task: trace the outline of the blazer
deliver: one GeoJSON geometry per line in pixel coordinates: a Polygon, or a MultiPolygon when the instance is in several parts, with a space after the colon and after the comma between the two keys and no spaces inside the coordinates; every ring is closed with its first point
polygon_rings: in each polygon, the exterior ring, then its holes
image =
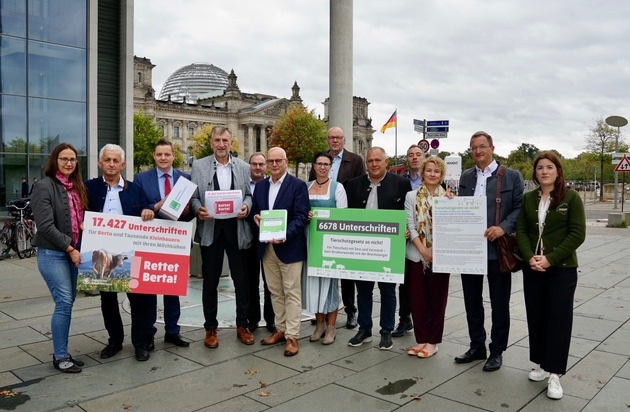
{"type": "Polygon", "coordinates": [[[540,199],[540,190],[533,190],[523,195],[523,205],[517,221],[516,232],[517,241],[521,255],[526,262],[536,253],[536,247],[540,235],[544,246],[542,253],[553,267],[578,267],[578,262],[576,250],[584,242],[586,234],[585,214],[583,204],[578,193],[570,189],[555,209],[549,209],[545,218],[542,235],[539,234],[539,224],[538,211],[540,199]]]}
{"type": "MultiPolygon", "coordinates": [[[[124,215],[133,216],[141,216],[142,210],[149,208],[147,199],[141,187],[132,182],[125,180],[123,190],[119,193],[119,197],[124,215]]],[[[108,184],[101,176],[84,182],[88,193],[89,205],[88,210],[95,212],[102,212],[103,210],[108,188],[108,184]]]]}
{"type": "MultiPolygon", "coordinates": [[[[337,175],[336,181],[343,184],[349,179],[366,174],[366,169],[364,160],[359,155],[344,149],[342,155],[341,163],[337,175]]],[[[313,165],[309,174],[309,181],[315,180],[315,171],[313,165]]]]}
{"type": "Polygon", "coordinates": [[[31,199],[31,205],[37,229],[32,244],[35,246],[61,251],[65,251],[68,246],[72,244],[72,228],[71,224],[67,193],[65,189],[57,179],[46,176],[37,183],[34,187],[31,199]]]}
{"type": "MultiPolygon", "coordinates": [[[[387,173],[377,188],[378,205],[378,209],[404,210],[405,195],[411,190],[411,185],[410,181],[392,173],[387,173]]],[[[369,195],[371,190],[368,175],[353,178],[347,181],[344,185],[348,199],[348,208],[356,208],[365,209],[369,195]]]]}
{"type": "MultiPolygon", "coordinates": [[[[273,245],[274,250],[279,259],[284,263],[292,263],[306,260],[307,253],[305,229],[308,219],[308,213],[310,205],[306,183],[287,173],[281,185],[272,209],[287,209],[287,221],[286,242],[273,245]]],[[[259,214],[261,210],[270,210],[269,204],[270,176],[256,184],[252,212],[252,216],[259,214]]],[[[266,243],[259,242],[258,256],[261,260],[265,251],[266,243]]]]}
{"type": "MultiPolygon", "coordinates": [[[[162,200],[160,193],[158,173],[156,168],[152,168],[152,169],[136,174],[133,181],[142,188],[149,203],[148,207],[153,211],[155,204],[162,200]]],[[[174,168],[173,169],[173,184],[175,184],[180,177],[184,177],[189,180],[191,180],[191,175],[187,173],[174,168]]],[[[180,220],[191,220],[191,218],[180,217],[180,220]]]]}
{"type": "MultiPolygon", "coordinates": [[[[500,222],[499,226],[508,234],[514,233],[516,228],[516,222],[521,208],[524,186],[523,178],[520,172],[506,167],[501,181],[500,206],[499,218],[500,222]]],[[[498,168],[488,178],[486,182],[487,212],[487,227],[496,226],[495,218],[497,191],[497,179],[496,175],[498,168]]],[[[460,177],[458,193],[459,196],[473,196],[476,185],[477,177],[476,167],[472,167],[464,171],[460,177]]],[[[488,241],[488,260],[494,260],[498,259],[496,248],[493,242],[488,241]]]]}
{"type": "MultiPolygon", "coordinates": [[[[197,185],[197,189],[192,197],[190,206],[193,216],[197,216],[198,210],[204,206],[205,196],[205,191],[219,189],[214,187],[214,176],[216,171],[214,154],[194,161],[192,168],[191,181],[197,185]]],[[[243,196],[243,204],[247,206],[248,214],[252,211],[252,198],[250,186],[250,169],[249,164],[238,158],[231,157],[234,186],[234,190],[241,189],[243,196]]],[[[214,219],[204,220],[197,219],[197,231],[195,237],[198,242],[203,246],[209,246],[213,243],[214,237],[214,219]]],[[[252,242],[252,235],[250,226],[246,219],[241,219],[235,218],[237,221],[237,229],[238,249],[245,249],[249,248],[252,242]]]]}

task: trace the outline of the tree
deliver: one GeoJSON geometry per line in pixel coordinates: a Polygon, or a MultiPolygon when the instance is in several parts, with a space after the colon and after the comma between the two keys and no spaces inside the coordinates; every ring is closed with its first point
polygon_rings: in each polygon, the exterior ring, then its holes
{"type": "MultiPolygon", "coordinates": [[[[210,143],[211,132],[214,126],[211,124],[206,124],[201,127],[195,135],[191,137],[192,143],[191,149],[194,158],[198,159],[212,155],[213,153],[210,143]]],[[[234,156],[238,158],[240,147],[237,139],[232,138],[232,144],[229,152],[234,156]]]]}
{"type": "Polygon", "coordinates": [[[155,124],[151,116],[141,113],[134,113],[134,152],[133,156],[134,166],[134,170],[136,173],[140,171],[143,166],[152,166],[154,163],[153,154],[155,146],[162,137],[162,132],[155,124]]]}
{"type": "Polygon", "coordinates": [[[615,150],[615,143],[618,139],[619,144],[624,144],[621,138],[618,130],[606,124],[603,119],[600,118],[593,127],[589,129],[589,133],[586,140],[586,149],[593,154],[600,167],[600,188],[602,188],[600,192],[600,201],[603,201],[603,196],[604,192],[603,187],[604,183],[604,168],[606,162],[611,163],[612,158],[610,154],[615,150]]]}
{"type": "Polygon", "coordinates": [[[297,176],[300,163],[307,163],[311,162],[314,155],[318,152],[327,150],[326,137],[326,126],[325,122],[317,118],[314,111],[309,111],[304,107],[299,104],[288,109],[286,113],[282,115],[274,125],[271,134],[270,143],[270,147],[277,146],[284,149],[290,162],[294,162],[297,176]]]}

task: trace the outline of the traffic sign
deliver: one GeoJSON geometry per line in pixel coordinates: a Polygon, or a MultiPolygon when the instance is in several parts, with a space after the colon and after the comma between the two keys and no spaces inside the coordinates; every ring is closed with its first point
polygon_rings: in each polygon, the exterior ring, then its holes
{"type": "Polygon", "coordinates": [[[449,120],[439,120],[437,121],[427,121],[426,124],[428,126],[448,126],[449,124],[449,120]]]}
{"type": "Polygon", "coordinates": [[[630,156],[630,153],[612,153],[612,159],[611,163],[615,165],[617,165],[623,156],[630,156]]]}
{"type": "Polygon", "coordinates": [[[427,127],[426,130],[428,132],[447,132],[449,131],[449,127],[447,126],[445,127],[427,127]]]}
{"type": "Polygon", "coordinates": [[[428,140],[424,139],[423,139],[418,142],[418,146],[426,153],[429,149],[430,145],[428,140]]]}
{"type": "Polygon", "coordinates": [[[447,133],[445,132],[430,132],[425,134],[425,137],[428,138],[434,139],[445,138],[447,137],[447,133]]]}
{"type": "Polygon", "coordinates": [[[617,165],[614,170],[616,172],[620,172],[625,173],[630,172],[630,161],[626,155],[624,154],[623,158],[621,160],[617,165]]]}
{"type": "Polygon", "coordinates": [[[430,145],[432,149],[436,149],[438,148],[440,143],[438,139],[433,139],[430,143],[430,145]]]}
{"type": "Polygon", "coordinates": [[[414,126],[424,126],[424,120],[414,119],[413,118],[413,122],[414,126]]]}
{"type": "Polygon", "coordinates": [[[462,158],[459,156],[445,156],[446,167],[445,180],[459,180],[462,170],[462,158]]]}

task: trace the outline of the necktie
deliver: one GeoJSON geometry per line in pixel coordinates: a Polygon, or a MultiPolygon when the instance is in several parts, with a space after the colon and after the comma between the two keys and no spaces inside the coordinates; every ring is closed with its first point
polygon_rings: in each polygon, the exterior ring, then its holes
{"type": "Polygon", "coordinates": [[[168,196],[170,194],[171,190],[171,186],[169,178],[169,175],[166,173],[164,173],[163,176],[165,178],[164,185],[164,192],[165,196],[168,196]]]}

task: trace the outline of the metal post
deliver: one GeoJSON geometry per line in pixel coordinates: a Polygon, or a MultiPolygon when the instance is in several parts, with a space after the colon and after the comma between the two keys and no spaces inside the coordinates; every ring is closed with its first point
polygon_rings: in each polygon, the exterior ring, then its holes
{"type": "MultiPolygon", "coordinates": [[[[614,204],[613,209],[617,209],[618,207],[618,172],[614,172],[614,204]]],[[[617,126],[618,132],[617,136],[616,134],[615,143],[615,153],[618,153],[619,150],[618,141],[620,130],[619,126],[618,128],[617,126]]]]}

